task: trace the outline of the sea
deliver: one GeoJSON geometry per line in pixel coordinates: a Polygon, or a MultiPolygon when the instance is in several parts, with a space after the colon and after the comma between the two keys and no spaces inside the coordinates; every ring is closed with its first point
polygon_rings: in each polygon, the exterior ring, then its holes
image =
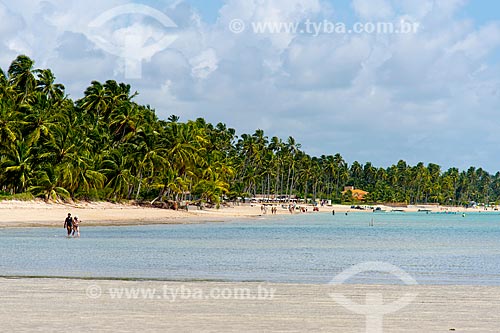
{"type": "Polygon", "coordinates": [[[359,284],[403,284],[400,272],[404,272],[421,285],[463,285],[500,286],[500,214],[496,212],[457,214],[382,212],[383,213],[315,214],[310,213],[290,216],[265,216],[259,219],[236,219],[231,222],[176,225],[101,227],[81,227],[81,238],[67,238],[65,228],[40,228],[0,229],[0,277],[60,277],[179,281],[245,281],[310,284],[325,284],[335,280],[343,273],[357,267],[363,268],[350,275],[344,283],[359,284]]]}

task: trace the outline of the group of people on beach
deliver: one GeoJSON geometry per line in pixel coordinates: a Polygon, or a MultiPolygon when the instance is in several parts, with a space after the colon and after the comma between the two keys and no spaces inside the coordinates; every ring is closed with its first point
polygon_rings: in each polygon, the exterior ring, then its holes
{"type": "MultiPolygon", "coordinates": [[[[261,211],[263,214],[267,214],[268,207],[266,205],[262,205],[261,207],[261,211]]],[[[276,213],[277,215],[277,210],[279,209],[275,206],[271,206],[271,214],[275,215],[276,213]]]]}
{"type": "MultiPolygon", "coordinates": [[[[283,209],[288,209],[288,211],[292,214],[293,214],[297,211],[301,212],[302,213],[306,213],[308,212],[308,208],[304,206],[298,206],[294,203],[290,203],[288,206],[284,205],[282,205],[283,209]]],[[[261,211],[263,214],[267,214],[268,209],[268,205],[261,205],[261,211]]],[[[272,207],[271,205],[271,214],[275,215],[278,211],[278,207],[273,205],[272,207]]],[[[314,206],[313,211],[315,212],[319,212],[319,208],[314,206]]]]}
{"type": "Polygon", "coordinates": [[[68,229],[67,230],[68,235],[67,237],[75,236],[75,232],[76,233],[76,237],[80,237],[79,220],[77,216],[72,217],[70,212],[68,214],[64,223],[64,228],[68,229]]]}

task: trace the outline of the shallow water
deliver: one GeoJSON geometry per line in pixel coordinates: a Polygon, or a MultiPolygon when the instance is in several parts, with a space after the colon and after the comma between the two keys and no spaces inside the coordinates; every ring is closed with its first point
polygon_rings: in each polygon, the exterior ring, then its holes
{"type": "MultiPolygon", "coordinates": [[[[492,213],[468,214],[465,218],[460,215],[413,213],[352,213],[348,215],[310,214],[227,223],[125,227],[82,227],[81,239],[67,239],[64,228],[0,229],[0,276],[62,276],[67,277],[148,278],[171,280],[212,280],[311,283],[327,283],[343,270],[360,263],[375,261],[385,262],[399,267],[407,272],[421,284],[500,285],[500,215],[492,213]],[[373,217],[374,227],[368,225],[373,217]]],[[[349,283],[402,283],[389,273],[366,272],[349,279],[349,283]]]]}

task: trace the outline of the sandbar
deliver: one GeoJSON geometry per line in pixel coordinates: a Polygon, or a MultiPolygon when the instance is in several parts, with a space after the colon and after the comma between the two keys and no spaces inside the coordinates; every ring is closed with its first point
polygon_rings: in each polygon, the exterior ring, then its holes
{"type": "Polygon", "coordinates": [[[340,293],[355,303],[364,304],[367,294],[380,293],[386,305],[410,292],[418,294],[414,301],[400,310],[383,316],[383,332],[498,332],[500,320],[500,287],[464,286],[454,286],[342,285],[338,286],[298,284],[262,284],[250,282],[180,282],[58,279],[0,278],[0,325],[2,331],[75,332],[99,331],[104,332],[319,332],[366,332],[366,316],[352,312],[337,303],[329,294],[340,293]],[[273,296],[249,300],[232,296],[230,291],[241,290],[245,288],[257,296],[259,290],[273,291],[273,296]],[[116,290],[146,290],[155,291],[136,296],[117,296],[116,290]],[[178,291],[178,296],[174,301],[167,290],[178,291]]]}

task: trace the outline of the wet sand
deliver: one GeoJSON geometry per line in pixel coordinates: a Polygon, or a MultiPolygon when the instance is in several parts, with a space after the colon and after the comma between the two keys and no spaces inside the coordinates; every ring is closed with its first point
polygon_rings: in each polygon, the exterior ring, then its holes
{"type": "Polygon", "coordinates": [[[367,294],[379,293],[384,296],[384,305],[410,292],[419,293],[414,301],[399,311],[385,316],[383,322],[383,332],[498,332],[500,320],[500,287],[438,286],[391,286],[345,285],[341,286],[243,283],[203,282],[119,281],[45,279],[10,279],[0,278],[0,325],[2,331],[75,332],[99,331],[104,332],[306,332],[366,332],[365,316],[353,313],[339,305],[328,295],[333,292],[340,293],[357,303],[364,304],[367,294]],[[216,297],[226,291],[226,296],[240,288],[248,288],[255,297],[260,289],[274,292],[274,297],[251,300],[216,297]],[[112,291],[122,289],[133,290],[139,288],[148,288],[157,292],[146,297],[111,297],[112,291]],[[165,290],[184,290],[184,297],[178,296],[175,302],[165,290]]]}

